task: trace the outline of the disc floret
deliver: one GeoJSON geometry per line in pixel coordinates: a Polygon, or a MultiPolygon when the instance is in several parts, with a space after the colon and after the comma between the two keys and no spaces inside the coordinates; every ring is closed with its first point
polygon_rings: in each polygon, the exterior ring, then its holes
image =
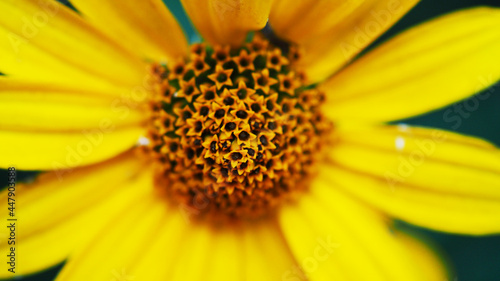
{"type": "Polygon", "coordinates": [[[183,204],[191,205],[201,193],[210,202],[202,209],[203,213],[221,213],[232,216],[243,216],[260,214],[272,208],[288,194],[299,189],[310,174],[319,151],[325,142],[325,137],[331,129],[331,124],[324,119],[319,108],[324,97],[321,92],[305,84],[303,74],[294,70],[293,61],[285,56],[281,50],[257,35],[253,41],[238,49],[232,49],[228,46],[209,46],[198,44],[192,46],[189,60],[180,60],[168,65],[154,64],[151,71],[157,82],[157,92],[151,103],[152,113],[149,152],[156,160],[157,185],[183,204]]]}

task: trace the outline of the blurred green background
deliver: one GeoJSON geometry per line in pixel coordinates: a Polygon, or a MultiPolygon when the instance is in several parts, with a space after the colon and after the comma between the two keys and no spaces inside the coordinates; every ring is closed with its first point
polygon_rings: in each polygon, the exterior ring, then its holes
{"type": "MultiPolygon", "coordinates": [[[[496,235],[484,237],[473,237],[440,233],[418,228],[402,222],[395,222],[399,228],[414,234],[426,236],[435,242],[435,246],[440,250],[452,270],[452,274],[449,279],[444,281],[500,281],[500,235],[496,235]]],[[[460,123],[446,118],[455,114],[451,112],[458,106],[464,105],[465,100],[449,107],[419,117],[400,121],[406,123],[441,128],[447,130],[459,132],[484,138],[500,146],[500,82],[489,89],[485,90],[483,94],[489,94],[488,98],[483,100],[470,100],[471,104],[478,101],[477,110],[469,111],[467,117],[460,118],[460,123]]],[[[435,0],[423,0],[396,25],[370,47],[370,49],[398,33],[412,26],[442,14],[464,8],[484,5],[500,7],[500,0],[463,0],[457,1],[435,0]]],[[[163,0],[176,15],[183,26],[186,34],[192,43],[200,38],[183,12],[180,3],[176,0],[163,0]]],[[[23,278],[16,278],[16,280],[36,281],[53,280],[62,266],[62,264],[39,274],[23,278]]],[[[19,172],[18,176],[20,180],[32,178],[34,173],[25,173],[19,172]]],[[[7,182],[5,170],[0,170],[0,177],[2,183],[7,182]]],[[[67,1],[62,0],[63,3],[68,4],[67,1]]],[[[491,58],[499,62],[498,58],[491,58]]]]}

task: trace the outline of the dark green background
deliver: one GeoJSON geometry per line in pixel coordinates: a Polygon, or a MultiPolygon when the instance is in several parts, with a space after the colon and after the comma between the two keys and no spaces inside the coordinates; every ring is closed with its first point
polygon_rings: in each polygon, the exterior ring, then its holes
{"type": "MultiPolygon", "coordinates": [[[[397,221],[397,226],[404,230],[431,238],[447,260],[453,272],[448,281],[500,281],[500,235],[481,237],[474,237],[445,234],[422,229],[397,221]]],[[[470,114],[469,118],[462,118],[462,123],[457,128],[456,123],[445,121],[444,114],[447,110],[453,109],[452,106],[426,115],[403,121],[406,123],[430,126],[477,136],[484,138],[500,146],[500,82],[488,90],[491,95],[487,100],[480,100],[478,109],[470,114]]],[[[483,5],[500,7],[500,0],[481,1],[467,0],[456,1],[436,0],[424,0],[379,40],[372,45],[373,47],[400,32],[414,25],[445,13],[464,8],[483,5]]],[[[170,8],[175,12],[191,41],[197,41],[199,37],[191,26],[180,5],[177,0],[165,0],[170,8]]],[[[17,279],[34,281],[53,280],[62,264],[42,273],[29,277],[17,279]]],[[[33,176],[33,173],[18,173],[20,179],[33,176]]],[[[6,175],[5,171],[0,170],[0,177],[6,183],[6,175]]]]}

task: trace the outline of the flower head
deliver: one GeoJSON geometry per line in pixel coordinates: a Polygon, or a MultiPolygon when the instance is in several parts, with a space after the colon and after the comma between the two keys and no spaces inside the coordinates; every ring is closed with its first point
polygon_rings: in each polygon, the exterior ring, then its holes
{"type": "Polygon", "coordinates": [[[22,251],[6,242],[1,248],[5,257],[13,252],[21,263],[11,271],[0,271],[1,278],[32,273],[67,260],[56,280],[117,280],[118,270],[136,280],[443,280],[447,277],[430,251],[415,240],[393,228],[391,218],[442,231],[472,234],[498,233],[500,229],[500,154],[494,144],[445,131],[387,123],[430,111],[470,95],[500,79],[500,68],[494,60],[500,56],[498,9],[477,8],[446,15],[406,31],[363,55],[362,51],[415,5],[417,1],[404,1],[395,6],[394,1],[275,1],[182,0],[183,7],[203,38],[203,42],[189,46],[178,23],[161,0],[131,1],[71,0],[74,10],[51,0],[0,1],[2,46],[0,104],[1,168],[47,171],[34,182],[10,186],[2,194],[6,202],[15,196],[16,210],[3,214],[4,219],[20,219],[9,233],[22,251]],[[478,77],[492,77],[478,88],[478,77]]]}
{"type": "MultiPolygon", "coordinates": [[[[155,97],[151,102],[153,111],[149,135],[154,139],[162,139],[162,143],[151,143],[148,158],[165,159],[157,162],[157,185],[184,204],[191,205],[195,197],[204,193],[211,203],[203,212],[211,212],[212,216],[228,215],[233,216],[255,216],[267,213],[290,192],[303,189],[322,147],[326,145],[333,126],[321,114],[321,101],[317,99],[299,99],[300,95],[319,95],[318,91],[303,84],[293,71],[279,49],[266,42],[266,48],[255,51],[251,47],[257,43],[252,42],[231,53],[229,47],[216,46],[204,49],[202,58],[199,54],[202,45],[192,48],[191,59],[208,67],[202,73],[191,69],[179,77],[170,74],[172,70],[165,66],[153,65],[151,73],[159,84],[174,85],[175,99],[167,101],[155,97]],[[281,79],[281,84],[276,83],[281,79]]],[[[163,96],[165,92],[160,88],[156,95],[163,96]]],[[[179,68],[186,69],[180,64],[179,68]]]]}

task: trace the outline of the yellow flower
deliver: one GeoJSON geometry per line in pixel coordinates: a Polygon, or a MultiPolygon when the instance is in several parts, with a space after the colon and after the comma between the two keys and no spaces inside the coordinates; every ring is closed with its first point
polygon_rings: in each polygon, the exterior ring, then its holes
{"type": "Polygon", "coordinates": [[[495,83],[500,77],[500,10],[481,7],[446,15],[408,30],[357,59],[357,55],[413,7],[418,1],[363,0],[355,1],[182,0],[185,9],[205,41],[189,47],[177,22],[160,0],[124,1],[71,0],[78,13],[53,1],[8,0],[0,2],[0,72],[0,118],[0,167],[47,171],[33,183],[4,189],[1,202],[14,202],[8,213],[5,207],[1,220],[15,225],[2,231],[1,255],[10,262],[0,275],[4,279],[35,272],[67,260],[56,280],[446,280],[446,274],[432,253],[415,240],[393,230],[390,220],[394,218],[439,231],[478,235],[500,232],[500,154],[496,147],[481,140],[435,129],[386,124],[390,121],[424,113],[469,96],[495,83]],[[268,20],[273,32],[261,32],[268,20]],[[255,39],[245,41],[251,30],[255,39]]]}

